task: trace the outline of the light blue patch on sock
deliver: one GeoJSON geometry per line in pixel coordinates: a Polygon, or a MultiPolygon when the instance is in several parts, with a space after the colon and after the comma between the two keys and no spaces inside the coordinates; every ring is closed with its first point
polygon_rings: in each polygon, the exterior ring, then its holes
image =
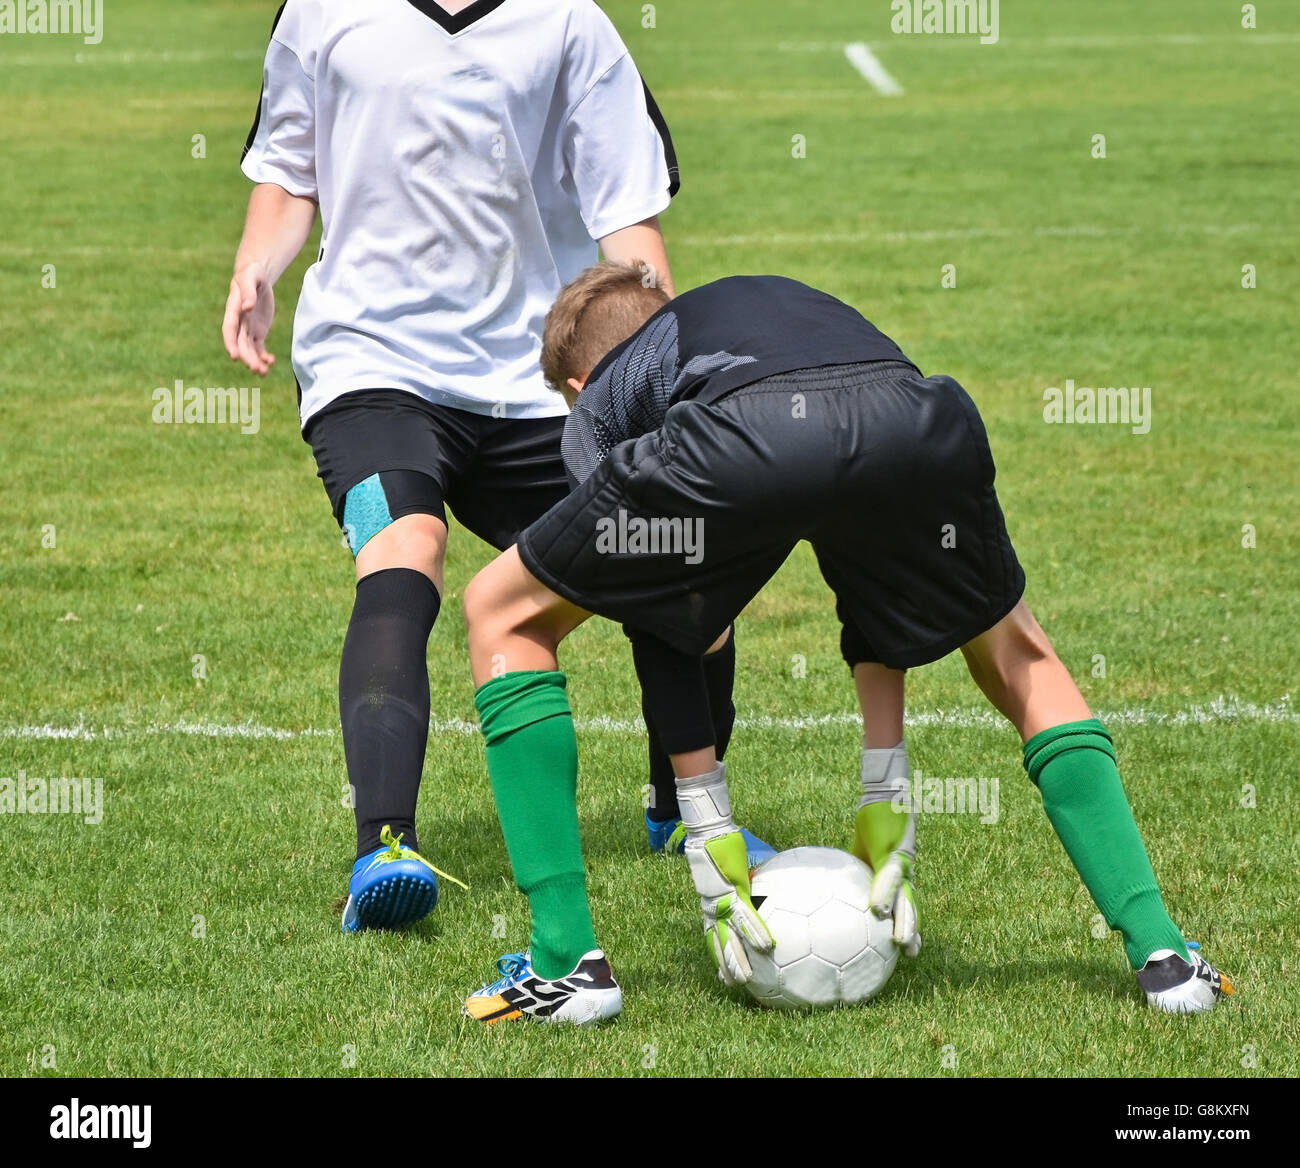
{"type": "Polygon", "coordinates": [[[347,536],[350,547],[355,557],[368,541],[393,522],[379,474],[375,473],[349,490],[345,499],[343,528],[347,536]]]}

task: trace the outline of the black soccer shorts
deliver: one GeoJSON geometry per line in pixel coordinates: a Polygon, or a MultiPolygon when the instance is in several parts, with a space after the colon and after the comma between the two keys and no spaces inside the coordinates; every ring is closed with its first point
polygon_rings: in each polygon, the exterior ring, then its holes
{"type": "Polygon", "coordinates": [[[520,557],[533,574],[556,593],[591,611],[658,637],[686,654],[702,654],[767,582],[801,539],[810,541],[844,623],[860,636],[861,658],[902,669],[935,661],[988,629],[1016,606],[1025,584],[994,489],[995,470],[983,424],[971,397],[949,376],[924,377],[905,364],[873,363],[794,371],[750,384],[709,405],[683,400],[669,409],[662,429],[616,446],[587,481],[524,531],[519,540],[520,557]]]}
{"type": "Polygon", "coordinates": [[[406,390],[378,389],[347,393],[309,420],[303,437],[311,446],[336,519],[348,535],[354,555],[377,532],[402,515],[425,512],[446,521],[447,507],[464,526],[500,551],[512,545],[522,529],[567,495],[569,486],[559,449],[565,418],[500,419],[431,403],[406,390]]]}

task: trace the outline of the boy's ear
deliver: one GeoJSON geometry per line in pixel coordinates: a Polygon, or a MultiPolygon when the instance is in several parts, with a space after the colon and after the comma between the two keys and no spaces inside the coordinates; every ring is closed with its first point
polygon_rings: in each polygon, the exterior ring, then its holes
{"type": "Polygon", "coordinates": [[[572,377],[568,378],[566,383],[572,395],[576,397],[585,386],[587,378],[585,374],[581,379],[572,377]]]}

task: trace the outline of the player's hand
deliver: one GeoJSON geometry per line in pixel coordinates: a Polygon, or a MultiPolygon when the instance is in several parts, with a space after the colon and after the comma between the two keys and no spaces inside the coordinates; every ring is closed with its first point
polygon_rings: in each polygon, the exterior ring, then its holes
{"type": "Polygon", "coordinates": [[[751,900],[747,847],[740,831],[733,831],[699,845],[687,839],[686,854],[695,886],[700,898],[706,939],[722,980],[729,986],[743,985],[752,979],[753,973],[747,949],[769,953],[774,947],[774,941],[766,925],[759,916],[751,900]]]}
{"type": "Polygon", "coordinates": [[[870,906],[877,918],[893,918],[893,940],[906,956],[913,957],[919,952],[922,942],[912,880],[915,859],[913,854],[900,845],[913,836],[908,830],[913,812],[895,806],[890,802],[876,802],[858,808],[853,852],[873,870],[870,906]]]}
{"type": "Polygon", "coordinates": [[[266,375],[277,359],[264,347],[274,318],[275,303],[272,285],[262,264],[258,262],[250,262],[238,270],[231,282],[222,330],[226,350],[231,359],[241,361],[254,373],[266,375]]]}

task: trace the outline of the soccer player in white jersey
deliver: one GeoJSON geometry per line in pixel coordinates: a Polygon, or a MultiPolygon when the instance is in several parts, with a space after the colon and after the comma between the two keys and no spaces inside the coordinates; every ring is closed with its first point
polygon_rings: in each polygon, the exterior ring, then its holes
{"type": "MultiPolygon", "coordinates": [[[[438,899],[434,869],[417,851],[414,819],[430,715],[426,651],[443,592],[447,508],[484,540],[502,549],[569,490],[559,447],[567,405],[544,381],[538,364],[544,316],[561,287],[602,253],[613,260],[643,259],[647,277],[671,295],[670,269],[657,220],[679,185],[673,144],[656,105],[615,28],[592,0],[368,0],[287,0],[274,20],[258,113],[244,153],[243,171],[255,183],[222,327],[228,354],[265,375],[276,360],[265,347],[274,314],[273,286],[309,238],[318,210],[323,224],[320,255],[305,275],[291,347],[304,435],[356,560],[357,595],[341,656],[339,699],[344,748],[354,799],[359,844],[342,928],[390,927],[426,916],[438,899]]],[[[671,792],[671,769],[663,750],[662,773],[671,792]]]]}

